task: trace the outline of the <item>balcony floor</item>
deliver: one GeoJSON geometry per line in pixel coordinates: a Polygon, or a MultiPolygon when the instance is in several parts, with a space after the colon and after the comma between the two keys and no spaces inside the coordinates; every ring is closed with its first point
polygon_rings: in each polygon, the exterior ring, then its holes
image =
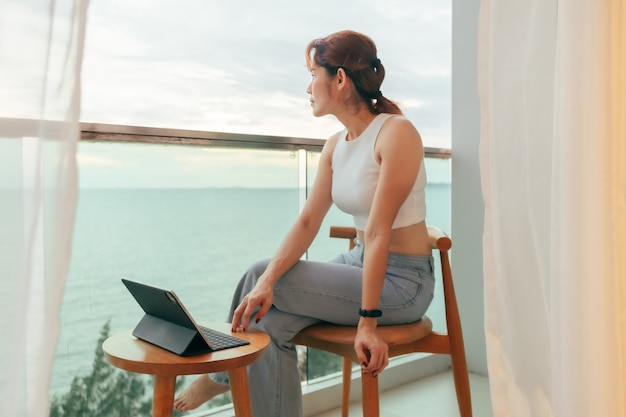
{"type": "MultiPolygon", "coordinates": [[[[380,417],[398,417],[417,416],[440,417],[455,417],[459,416],[452,374],[448,371],[397,387],[382,393],[380,401],[381,409],[380,417]]],[[[470,387],[472,395],[473,416],[478,417],[493,417],[490,401],[490,392],[487,377],[470,373],[470,387]]],[[[350,417],[357,417],[362,416],[361,403],[352,403],[350,409],[350,417]]],[[[340,417],[342,411],[338,408],[310,417],[340,417]]]]}

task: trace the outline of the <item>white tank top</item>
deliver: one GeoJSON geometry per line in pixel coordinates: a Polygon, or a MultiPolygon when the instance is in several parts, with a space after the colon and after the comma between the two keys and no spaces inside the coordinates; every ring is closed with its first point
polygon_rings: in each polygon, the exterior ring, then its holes
{"type": "MultiPolygon", "coordinates": [[[[376,159],[374,150],[378,135],[385,121],[390,118],[393,114],[379,114],[370,124],[360,136],[350,141],[346,140],[347,131],[345,130],[340,133],[332,158],[332,198],[336,206],[344,212],[353,216],[356,229],[364,230],[367,223],[380,173],[380,165],[376,159]]],[[[418,223],[424,220],[426,216],[425,191],[426,181],[426,174],[422,160],[417,178],[409,195],[401,207],[392,226],[393,229],[407,226],[418,223]]]]}

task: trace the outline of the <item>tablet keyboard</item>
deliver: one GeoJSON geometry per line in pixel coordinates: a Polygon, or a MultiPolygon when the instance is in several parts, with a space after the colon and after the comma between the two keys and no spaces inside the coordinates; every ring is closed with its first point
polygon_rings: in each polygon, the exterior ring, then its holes
{"type": "Polygon", "coordinates": [[[203,326],[199,326],[200,329],[209,341],[211,349],[215,351],[217,350],[221,350],[240,346],[247,345],[251,342],[230,335],[219,332],[209,328],[203,326]]]}

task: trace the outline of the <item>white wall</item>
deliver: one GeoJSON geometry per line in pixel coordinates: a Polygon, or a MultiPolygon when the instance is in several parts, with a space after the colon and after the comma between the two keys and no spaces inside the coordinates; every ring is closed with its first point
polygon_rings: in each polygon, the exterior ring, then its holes
{"type": "Polygon", "coordinates": [[[487,371],[483,319],[483,302],[482,245],[484,207],[481,189],[478,152],[480,135],[480,119],[477,89],[477,37],[480,0],[453,0],[452,75],[452,183],[451,237],[453,242],[451,258],[463,328],[467,358],[470,371],[486,375],[487,371]]]}

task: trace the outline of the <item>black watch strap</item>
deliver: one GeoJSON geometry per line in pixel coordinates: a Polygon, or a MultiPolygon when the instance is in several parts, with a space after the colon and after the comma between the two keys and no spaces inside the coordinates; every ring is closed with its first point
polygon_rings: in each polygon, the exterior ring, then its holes
{"type": "Polygon", "coordinates": [[[382,311],[377,309],[375,310],[369,310],[359,309],[359,315],[363,317],[375,317],[373,318],[381,317],[382,315],[382,311]]]}

